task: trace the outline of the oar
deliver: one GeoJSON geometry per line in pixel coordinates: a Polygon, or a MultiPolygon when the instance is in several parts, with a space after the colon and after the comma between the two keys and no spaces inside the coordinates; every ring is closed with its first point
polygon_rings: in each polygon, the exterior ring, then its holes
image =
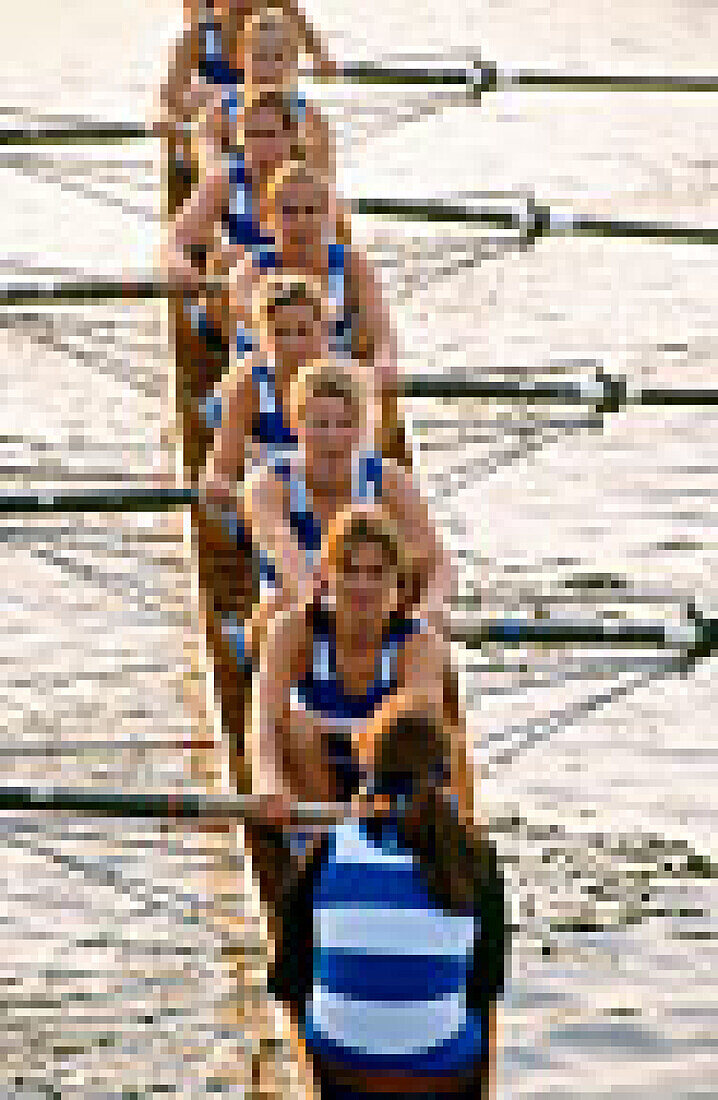
{"type": "MultiPolygon", "coordinates": [[[[326,85],[340,83],[393,87],[410,86],[463,88],[478,98],[483,94],[510,89],[554,89],[562,91],[666,92],[715,93],[718,89],[718,77],[713,75],[679,74],[639,74],[575,73],[536,69],[514,69],[489,61],[478,61],[472,65],[460,67],[411,64],[381,65],[360,62],[346,65],[333,75],[314,75],[309,69],[300,75],[326,85]]],[[[160,139],[161,135],[153,128],[142,123],[60,118],[53,125],[47,115],[45,121],[0,130],[0,146],[121,142],[131,140],[160,139]]]]}
{"type": "MultiPolygon", "coordinates": [[[[51,811],[115,817],[197,820],[212,817],[241,818],[263,817],[268,810],[273,817],[272,800],[256,795],[216,795],[173,793],[119,793],[115,791],[72,789],[59,786],[36,786],[20,787],[0,787],[0,811],[51,811]]],[[[294,801],[287,806],[290,816],[306,824],[321,824],[334,822],[345,817],[352,812],[349,804],[294,801]]]]}

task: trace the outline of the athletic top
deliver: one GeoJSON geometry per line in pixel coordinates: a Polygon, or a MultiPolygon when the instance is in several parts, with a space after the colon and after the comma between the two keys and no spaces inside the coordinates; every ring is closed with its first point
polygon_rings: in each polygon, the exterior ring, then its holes
{"type": "MultiPolygon", "coordinates": [[[[290,527],[307,556],[308,566],[312,565],[321,547],[323,534],[320,519],[312,510],[305,478],[288,457],[281,457],[274,462],[274,473],[285,482],[289,491],[289,502],[288,519],[290,527]]],[[[353,456],[350,504],[371,503],[381,498],[383,481],[383,461],[380,452],[359,452],[353,456]]]]}
{"type": "Polygon", "coordinates": [[[221,26],[219,22],[211,20],[200,25],[200,52],[198,69],[201,76],[210,83],[235,87],[244,83],[244,70],[231,68],[226,62],[222,47],[221,32],[221,26]]]}
{"type": "MultiPolygon", "coordinates": [[[[234,156],[233,174],[237,184],[235,189],[236,201],[227,223],[231,241],[251,250],[254,266],[261,270],[277,269],[282,265],[274,238],[260,234],[252,210],[251,188],[245,177],[241,152],[234,156]]],[[[350,354],[352,314],[345,295],[347,258],[344,244],[332,242],[327,245],[327,295],[334,308],[334,332],[330,335],[329,350],[341,354],[350,354]]]]}
{"type": "MultiPolygon", "coordinates": [[[[258,409],[253,421],[252,436],[259,445],[267,462],[273,462],[283,455],[297,448],[297,441],[285,420],[280,398],[277,392],[273,361],[253,361],[251,372],[253,384],[258,400],[258,409]]],[[[243,337],[246,346],[246,332],[243,337]]]]}
{"type": "MultiPolygon", "coordinates": [[[[352,314],[345,294],[347,257],[344,245],[336,242],[331,242],[326,246],[328,255],[327,288],[327,295],[334,308],[334,330],[330,335],[329,350],[337,353],[349,355],[351,351],[351,336],[352,314]]],[[[281,267],[280,258],[273,239],[259,237],[255,229],[256,240],[254,236],[245,247],[251,247],[255,266],[265,270],[281,267]]],[[[252,202],[248,192],[247,204],[252,202]]]]}
{"type": "Polygon", "coordinates": [[[306,1037],[308,1048],[338,1066],[371,1074],[406,1073],[408,1077],[455,1075],[472,1070],[480,1059],[482,1043],[480,1016],[470,1006],[469,982],[482,923],[475,913],[458,914],[441,907],[429,894],[412,852],[401,843],[396,819],[390,817],[375,823],[346,817],[330,835],[313,881],[312,986],[306,1004],[306,1037]]]}
{"type": "Polygon", "coordinates": [[[332,351],[350,355],[351,345],[351,327],[352,317],[351,310],[347,303],[345,294],[347,257],[344,245],[336,242],[328,244],[328,291],[330,300],[334,301],[335,312],[334,332],[330,347],[332,351]]]}
{"type": "MultiPolygon", "coordinates": [[[[273,361],[252,363],[251,373],[258,409],[253,419],[252,432],[253,439],[259,444],[262,460],[270,464],[277,463],[297,448],[297,441],[287,425],[276,388],[273,361]]],[[[215,430],[221,425],[222,413],[222,403],[221,394],[217,387],[203,402],[202,409],[207,426],[211,430],[215,430]]],[[[237,352],[240,360],[252,351],[251,333],[238,325],[237,336],[237,352]]]]}
{"type": "Polygon", "coordinates": [[[262,269],[276,266],[276,257],[273,237],[262,234],[257,223],[253,206],[251,185],[246,173],[243,153],[242,149],[233,149],[229,154],[228,160],[229,176],[232,186],[229,210],[224,222],[231,244],[251,250],[255,264],[262,269]]]}
{"type": "Polygon", "coordinates": [[[386,695],[396,689],[399,653],[409,636],[426,628],[420,620],[404,619],[396,620],[387,631],[376,658],[376,677],[363,695],[354,695],[346,692],[338,676],[336,665],[336,637],[333,617],[328,609],[318,601],[311,610],[312,632],[312,646],[303,675],[292,687],[292,699],[295,706],[306,711],[315,713],[331,722],[332,730],[328,745],[330,759],[335,769],[340,797],[348,799],[357,790],[361,778],[352,756],[350,731],[353,722],[368,718],[386,695]]]}

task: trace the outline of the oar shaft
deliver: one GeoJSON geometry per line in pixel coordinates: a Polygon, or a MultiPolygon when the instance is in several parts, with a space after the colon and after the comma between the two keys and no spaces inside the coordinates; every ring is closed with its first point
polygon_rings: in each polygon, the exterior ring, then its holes
{"type": "Polygon", "coordinates": [[[158,279],[120,280],[64,280],[48,283],[13,283],[0,287],[0,306],[14,306],[47,302],[100,302],[117,300],[128,301],[137,301],[183,297],[193,297],[198,294],[219,294],[227,289],[228,283],[210,282],[197,289],[193,289],[158,279]]]}
{"type": "MultiPolygon", "coordinates": [[[[244,818],[263,816],[266,809],[266,800],[256,795],[237,795],[215,796],[177,793],[122,793],[111,791],[96,791],[55,787],[0,787],[0,811],[52,811],[116,817],[170,819],[203,819],[213,817],[244,818]]],[[[347,814],[348,806],[335,803],[317,803],[295,802],[291,808],[291,816],[302,822],[321,824],[336,821],[347,814]]]]}
{"type": "Polygon", "coordinates": [[[179,489],[165,490],[152,489],[143,491],[96,493],[80,492],[70,493],[18,494],[0,496],[0,514],[32,514],[66,512],[83,512],[163,511],[191,504],[200,498],[190,489],[179,489]]]}

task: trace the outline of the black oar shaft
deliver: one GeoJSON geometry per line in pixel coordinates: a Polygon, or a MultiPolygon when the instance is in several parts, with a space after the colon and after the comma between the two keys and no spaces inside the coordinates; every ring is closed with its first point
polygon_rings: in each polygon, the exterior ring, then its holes
{"type": "MultiPolygon", "coordinates": [[[[193,292],[186,288],[157,279],[127,280],[64,280],[45,284],[35,283],[15,283],[0,287],[0,305],[5,306],[62,302],[73,303],[77,302],[134,301],[190,296],[193,292]]],[[[202,293],[220,293],[226,288],[226,284],[212,283],[202,287],[202,293]]]]}
{"type": "Polygon", "coordinates": [[[102,512],[163,511],[191,504],[198,496],[190,489],[93,493],[81,492],[77,493],[15,494],[0,496],[0,514],[43,514],[61,512],[102,512]]]}
{"type": "MultiPolygon", "coordinates": [[[[56,787],[0,787],[0,811],[53,811],[117,817],[173,819],[201,819],[211,817],[226,817],[235,818],[261,816],[264,812],[265,800],[259,796],[245,795],[212,796],[177,793],[121,793],[114,791],[97,791],[56,787]]],[[[333,803],[307,803],[295,802],[291,808],[291,815],[300,821],[321,823],[335,820],[348,812],[348,807],[333,803]]]]}

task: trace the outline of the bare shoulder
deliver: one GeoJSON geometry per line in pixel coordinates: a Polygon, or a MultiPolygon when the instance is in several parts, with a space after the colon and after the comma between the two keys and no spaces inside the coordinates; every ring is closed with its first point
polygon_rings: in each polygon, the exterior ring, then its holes
{"type": "Polygon", "coordinates": [[[295,605],[283,610],[273,617],[267,631],[265,658],[269,673],[279,682],[294,678],[304,662],[304,655],[306,651],[308,633],[306,608],[295,605]]]}
{"type": "Polygon", "coordinates": [[[244,487],[245,494],[252,497],[258,504],[263,504],[276,492],[277,478],[273,471],[268,466],[262,466],[255,467],[245,480],[244,487]]]}
{"type": "Polygon", "coordinates": [[[389,503],[403,500],[411,488],[411,482],[406,473],[394,459],[383,456],[381,464],[382,488],[382,495],[387,497],[389,503]]]}
{"type": "Polygon", "coordinates": [[[285,488],[281,478],[270,468],[263,465],[254,470],[245,482],[244,492],[247,509],[256,517],[264,517],[267,522],[273,523],[278,521],[284,516],[285,508],[285,488]]]}
{"type": "Polygon", "coordinates": [[[411,524],[426,524],[424,500],[418,489],[414,478],[407,469],[391,458],[382,458],[382,496],[388,508],[398,520],[411,524]]]}
{"type": "Polygon", "coordinates": [[[251,353],[236,358],[224,375],[220,383],[220,391],[222,398],[232,405],[243,398],[248,383],[251,379],[252,364],[253,360],[251,353]]]}
{"type": "Polygon", "coordinates": [[[430,624],[422,621],[419,628],[408,636],[404,649],[405,655],[404,666],[406,679],[424,683],[443,677],[443,669],[450,660],[447,643],[430,624]]]}

